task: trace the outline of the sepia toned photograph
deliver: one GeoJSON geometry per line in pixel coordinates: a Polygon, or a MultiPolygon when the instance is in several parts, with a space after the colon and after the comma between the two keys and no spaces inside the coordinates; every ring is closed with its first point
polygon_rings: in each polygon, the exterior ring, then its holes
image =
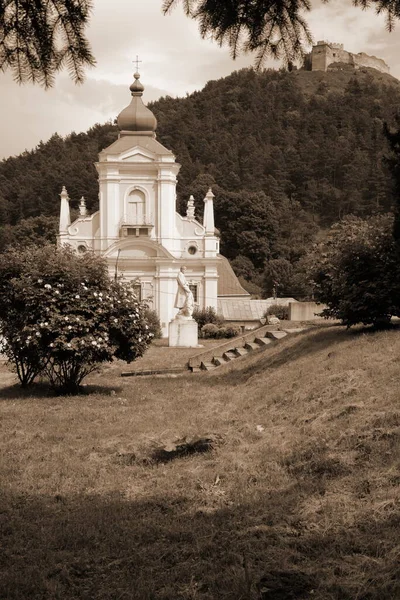
{"type": "Polygon", "coordinates": [[[0,600],[400,600],[400,60],[400,0],[0,0],[0,600]]]}

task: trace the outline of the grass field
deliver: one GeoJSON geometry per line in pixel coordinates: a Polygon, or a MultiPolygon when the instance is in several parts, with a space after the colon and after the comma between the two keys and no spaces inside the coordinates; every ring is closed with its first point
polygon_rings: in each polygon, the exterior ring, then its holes
{"type": "Polygon", "coordinates": [[[85,396],[54,397],[41,385],[22,395],[12,374],[0,367],[0,483],[0,598],[18,600],[180,600],[249,599],[381,600],[400,599],[399,561],[400,557],[400,330],[375,333],[355,332],[334,326],[292,335],[271,348],[210,373],[164,378],[121,378],[119,374],[126,366],[106,368],[88,382],[85,396]],[[184,436],[213,435],[216,447],[210,452],[157,463],[153,450],[184,436]]]}

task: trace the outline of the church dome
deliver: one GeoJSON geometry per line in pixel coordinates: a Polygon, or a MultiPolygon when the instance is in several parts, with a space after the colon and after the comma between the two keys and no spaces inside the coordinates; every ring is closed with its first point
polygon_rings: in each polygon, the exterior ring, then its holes
{"type": "Polygon", "coordinates": [[[117,122],[118,127],[121,132],[145,132],[150,135],[155,132],[157,125],[157,121],[154,115],[144,104],[141,97],[143,96],[144,87],[139,80],[140,74],[135,72],[134,76],[135,80],[130,87],[132,98],[131,103],[118,115],[117,122]]]}

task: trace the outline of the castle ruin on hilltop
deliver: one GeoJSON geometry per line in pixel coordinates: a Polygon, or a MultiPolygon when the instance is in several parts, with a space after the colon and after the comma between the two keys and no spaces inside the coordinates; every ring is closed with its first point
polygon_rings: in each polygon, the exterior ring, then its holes
{"type": "Polygon", "coordinates": [[[312,47],[311,58],[311,71],[327,71],[335,68],[335,64],[340,63],[345,64],[356,69],[362,67],[370,67],[387,74],[391,71],[385,61],[374,56],[370,56],[363,52],[354,54],[344,50],[343,44],[326,42],[327,41],[318,41],[316,45],[312,47]]]}

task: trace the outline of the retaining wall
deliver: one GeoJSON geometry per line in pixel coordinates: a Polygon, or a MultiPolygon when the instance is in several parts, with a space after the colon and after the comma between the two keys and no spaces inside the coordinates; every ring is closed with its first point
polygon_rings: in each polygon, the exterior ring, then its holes
{"type": "Polygon", "coordinates": [[[317,319],[321,319],[320,313],[327,307],[323,304],[318,304],[314,302],[290,302],[289,305],[289,321],[308,321],[317,319]]]}

